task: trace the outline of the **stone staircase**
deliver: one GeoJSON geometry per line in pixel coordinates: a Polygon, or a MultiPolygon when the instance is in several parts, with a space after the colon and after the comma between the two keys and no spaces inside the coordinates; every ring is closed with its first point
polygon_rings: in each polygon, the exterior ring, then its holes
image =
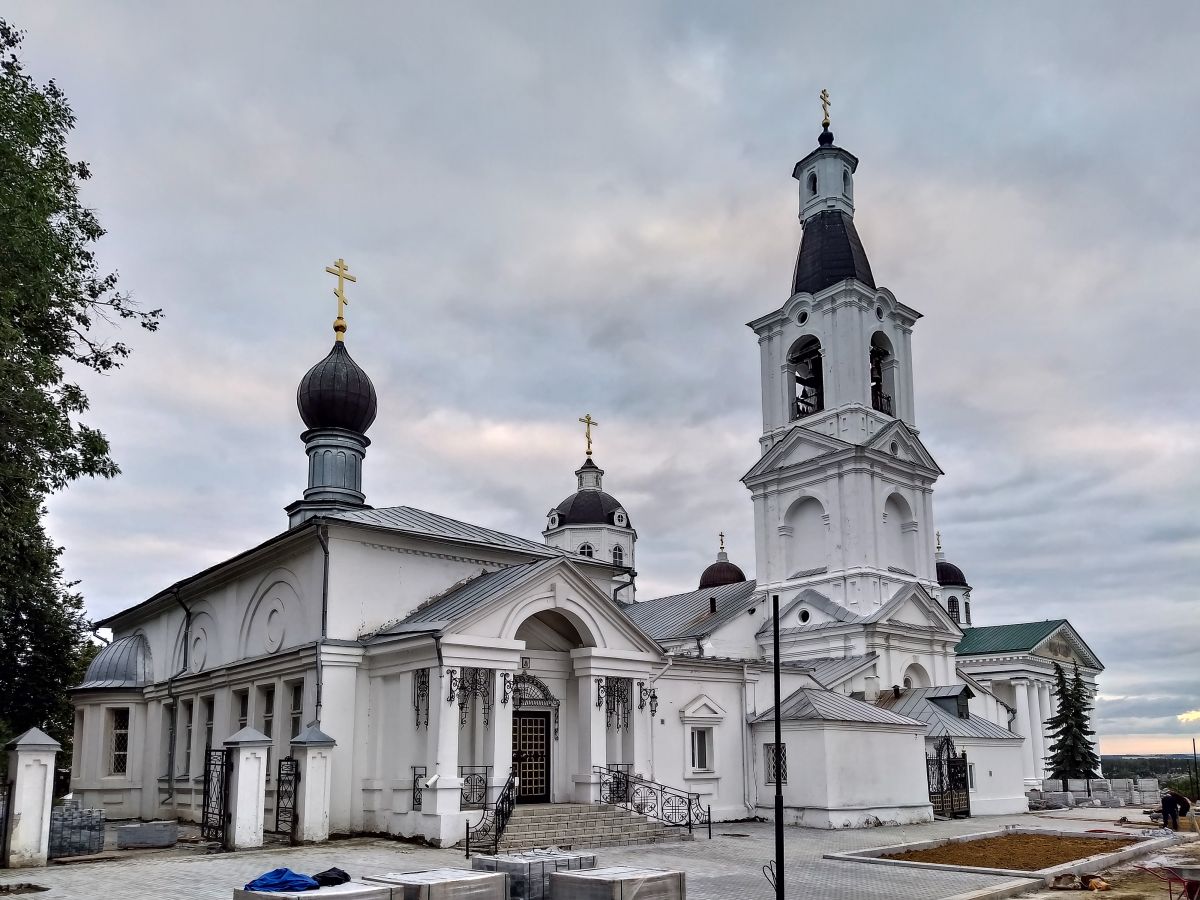
{"type": "Polygon", "coordinates": [[[534,849],[552,846],[576,849],[647,844],[682,840],[687,834],[686,828],[672,827],[616,806],[597,804],[524,804],[516,807],[501,839],[500,848],[504,851],[534,849]]]}

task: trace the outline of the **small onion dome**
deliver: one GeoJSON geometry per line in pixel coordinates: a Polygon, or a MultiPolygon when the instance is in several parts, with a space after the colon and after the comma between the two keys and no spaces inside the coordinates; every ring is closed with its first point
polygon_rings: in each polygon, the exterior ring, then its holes
{"type": "Polygon", "coordinates": [[[944,586],[968,586],[968,583],[962,570],[952,563],[939,559],[936,563],[936,574],[939,585],[944,586]]]}
{"type": "MultiPolygon", "coordinates": [[[[624,509],[621,503],[611,495],[601,490],[591,489],[582,489],[565,498],[556,508],[560,525],[575,525],[596,524],[617,525],[615,517],[617,512],[624,509]]],[[[626,514],[624,522],[618,527],[632,527],[626,514]]]]}
{"type": "Polygon", "coordinates": [[[737,565],[730,562],[727,553],[723,550],[718,553],[717,560],[706,568],[702,573],[699,584],[699,589],[703,590],[746,581],[746,577],[743,571],[737,565]]]}
{"type": "Polygon", "coordinates": [[[376,392],[370,379],[351,357],[342,341],[337,341],[328,355],[309,370],[300,382],[297,392],[297,403],[301,417],[308,428],[341,428],[364,434],[373,422],[377,412],[376,392]]]}
{"type": "Polygon", "coordinates": [[[84,680],[76,689],[119,689],[143,687],[152,680],[150,647],[142,634],[134,634],[113,641],[102,649],[89,664],[84,680]]]}
{"type": "Polygon", "coordinates": [[[819,145],[823,147],[833,145],[834,137],[833,133],[829,130],[828,126],[825,126],[821,134],[819,135],[818,140],[819,145]]]}

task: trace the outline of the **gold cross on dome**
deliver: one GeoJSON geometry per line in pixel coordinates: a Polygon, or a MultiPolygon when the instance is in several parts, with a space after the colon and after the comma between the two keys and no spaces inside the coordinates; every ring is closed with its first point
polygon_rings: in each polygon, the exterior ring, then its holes
{"type": "Polygon", "coordinates": [[[586,413],[585,416],[578,419],[579,422],[585,424],[586,454],[590,458],[592,455],[592,437],[591,430],[593,426],[598,426],[599,423],[591,417],[590,413],[586,413]]]}
{"type": "Polygon", "coordinates": [[[940,530],[935,532],[936,540],[936,550],[941,553],[942,547],[942,543],[941,534],[940,530]]]}
{"type": "Polygon", "coordinates": [[[725,552],[725,535],[723,531],[719,533],[720,547],[720,552],[725,552]]]}
{"type": "Polygon", "coordinates": [[[324,270],[328,273],[337,276],[338,284],[334,292],[338,302],[337,318],[334,323],[334,329],[337,341],[343,341],[347,326],[344,317],[344,306],[349,302],[344,293],[344,282],[356,283],[356,277],[350,274],[349,268],[343,258],[338,258],[333,266],[327,266],[324,270]]]}
{"type": "Polygon", "coordinates": [[[830,124],[829,109],[831,103],[828,90],[823,88],[819,96],[823,110],[823,117],[822,124],[824,128],[828,128],[830,124]]]}

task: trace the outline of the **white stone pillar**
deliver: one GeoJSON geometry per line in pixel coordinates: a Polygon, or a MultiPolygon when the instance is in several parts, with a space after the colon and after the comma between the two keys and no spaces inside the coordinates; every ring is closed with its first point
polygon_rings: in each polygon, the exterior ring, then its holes
{"type": "MultiPolygon", "coordinates": [[[[641,703],[639,683],[647,690],[654,688],[647,677],[633,680],[631,701],[633,705],[630,716],[630,727],[632,735],[632,752],[628,761],[633,764],[633,772],[649,777],[652,769],[650,757],[650,731],[652,724],[649,697],[645,702],[645,708],[639,708],[641,703]]],[[[739,690],[745,691],[740,684],[739,690]]]]}
{"type": "Polygon", "coordinates": [[[11,784],[9,799],[8,828],[9,868],[43,866],[47,865],[51,806],[53,801],[55,756],[62,746],[35,726],[5,746],[8,753],[8,771],[11,784]]]}
{"type": "Polygon", "coordinates": [[[1025,780],[1030,781],[1035,780],[1034,752],[1029,704],[1029,680],[1022,678],[1017,678],[1010,680],[1013,686],[1017,711],[1017,730],[1025,739],[1023,746],[1023,772],[1025,780]]]}
{"type": "Polygon", "coordinates": [[[262,847],[265,816],[265,793],[269,750],[273,740],[253,727],[247,726],[225,740],[224,746],[231,751],[232,774],[229,779],[230,795],[227,799],[230,817],[225,846],[237,850],[262,847]]]}
{"type": "Polygon", "coordinates": [[[491,714],[490,730],[487,734],[487,745],[486,764],[492,766],[492,791],[487,800],[494,801],[506,782],[512,770],[513,746],[513,737],[512,700],[510,695],[507,703],[503,703],[505,676],[511,686],[516,670],[515,665],[512,671],[494,671],[493,692],[493,706],[491,714]]]}
{"type": "Polygon", "coordinates": [[[458,774],[459,710],[456,697],[450,696],[451,681],[461,676],[461,667],[449,666],[444,669],[442,677],[435,681],[431,679],[426,755],[427,787],[423,792],[422,814],[444,816],[459,813],[461,809],[461,779],[458,774]]]}
{"type": "Polygon", "coordinates": [[[599,802],[599,778],[593,773],[593,766],[607,765],[607,739],[605,710],[603,704],[597,705],[597,676],[595,672],[590,671],[576,675],[577,701],[580,721],[575,723],[578,730],[578,758],[573,780],[575,787],[575,801],[579,803],[599,802]]]}
{"type": "Polygon", "coordinates": [[[292,753],[298,763],[299,781],[295,788],[295,838],[302,842],[321,842],[328,839],[330,831],[330,807],[332,783],[332,751],[336,743],[334,739],[320,730],[317,726],[313,725],[302,730],[291,742],[292,753]]]}
{"type": "MultiPolygon", "coordinates": [[[[1046,726],[1046,721],[1054,715],[1050,683],[1042,682],[1038,684],[1039,694],[1039,700],[1042,710],[1043,758],[1049,758],[1052,744],[1052,739],[1046,726]]],[[[1039,772],[1039,778],[1046,778],[1044,760],[1039,772]]]]}
{"type": "Polygon", "coordinates": [[[1044,729],[1044,724],[1046,716],[1041,703],[1041,685],[1036,681],[1031,681],[1027,687],[1028,699],[1031,721],[1031,732],[1033,747],[1034,777],[1040,781],[1044,776],[1045,768],[1046,749],[1044,729]]]}

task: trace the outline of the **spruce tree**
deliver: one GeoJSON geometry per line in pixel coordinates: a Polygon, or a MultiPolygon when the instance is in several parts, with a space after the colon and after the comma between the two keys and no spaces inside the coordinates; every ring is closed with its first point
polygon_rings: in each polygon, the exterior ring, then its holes
{"type": "Polygon", "coordinates": [[[1055,695],[1057,702],[1057,712],[1047,722],[1052,742],[1045,765],[1050,777],[1062,780],[1063,790],[1067,790],[1068,779],[1090,779],[1096,777],[1100,762],[1091,741],[1094,732],[1089,725],[1091,706],[1086,697],[1086,689],[1076,663],[1073,678],[1069,681],[1061,666],[1055,662],[1055,695]]]}

